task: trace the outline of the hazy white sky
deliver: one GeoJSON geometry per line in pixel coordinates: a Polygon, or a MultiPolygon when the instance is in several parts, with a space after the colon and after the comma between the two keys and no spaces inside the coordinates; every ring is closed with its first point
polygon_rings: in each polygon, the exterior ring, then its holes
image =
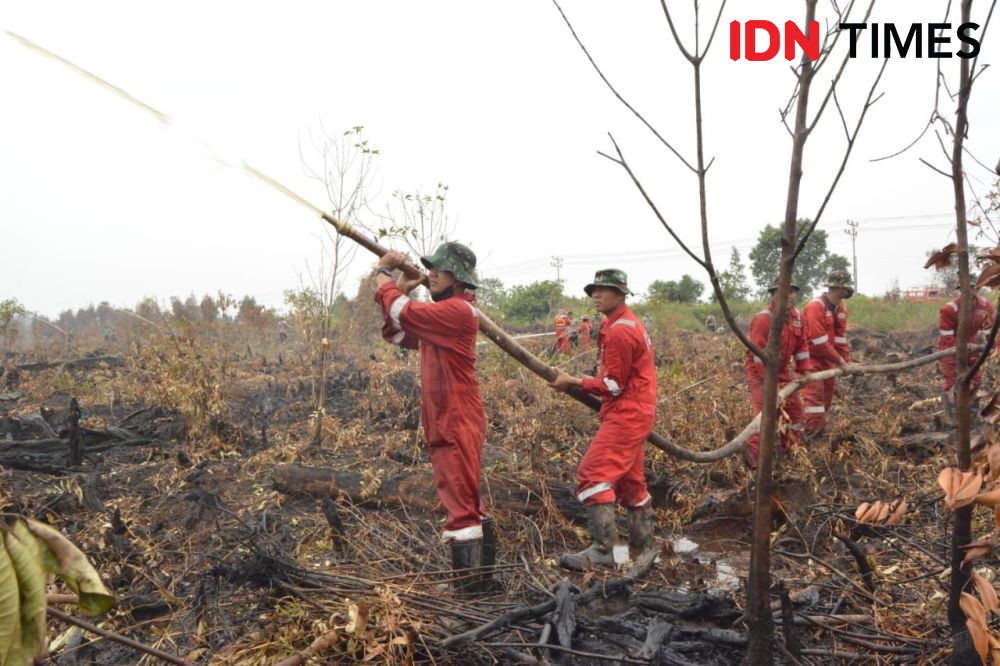
{"type": "MultiPolygon", "coordinates": [[[[595,269],[613,265],[626,270],[634,287],[700,270],[662,230],[622,170],[595,153],[610,150],[607,132],[612,132],[659,205],[686,240],[698,246],[697,181],[608,91],[579,50],[551,1],[508,0],[504,2],[352,0],[284,3],[244,2],[47,2],[5,2],[0,28],[21,34],[112,82],[172,117],[167,127],[117,96],[0,34],[0,298],[15,296],[29,308],[49,315],[102,300],[129,307],[143,297],[227,292],[252,295],[273,306],[317,258],[326,233],[308,211],[210,157],[194,136],[208,142],[225,156],[246,159],[323,205],[323,192],[302,173],[298,142],[321,124],[334,131],[361,124],[380,155],[376,199],[386,200],[393,190],[431,189],[439,180],[449,184],[449,207],[459,226],[453,238],[469,243],[480,257],[481,275],[513,284],[555,277],[551,256],[563,256],[568,290],[586,284],[595,269]]],[[[858,256],[861,291],[880,294],[896,277],[903,287],[928,281],[921,268],[926,251],[949,241],[952,216],[951,182],[918,163],[918,156],[944,165],[933,135],[898,159],[870,162],[907,144],[924,126],[934,97],[935,60],[893,58],[847,171],[824,217],[833,251],[851,254],[843,220],[859,219],[858,256]]],[[[756,63],[728,59],[730,19],[802,20],[802,1],[729,2],[714,49],[704,65],[705,127],[709,155],[717,158],[709,176],[711,235],[718,263],[725,264],[731,245],[748,252],[760,228],[783,217],[791,140],[777,118],[793,84],[786,60],[756,63]]],[[[565,1],[563,6],[592,53],[621,92],[691,160],[694,152],[692,71],[675,50],[658,2],[565,1]]],[[[807,146],[801,216],[812,217],[841,158],[845,137],[832,108],[807,146]]],[[[988,70],[975,88],[969,147],[989,166],[1000,156],[1000,73],[988,70]]],[[[880,62],[866,56],[868,37],[862,37],[862,56],[849,64],[838,96],[852,125],[880,62]]],[[[871,21],[904,23],[940,21],[945,2],[926,0],[880,0],[871,21]]],[[[979,64],[996,63],[1000,33],[995,25],[987,35],[979,64]]],[[[693,40],[690,3],[675,3],[687,43],[693,40]]],[[[992,181],[987,171],[970,163],[971,182],[979,193],[992,181]]],[[[368,257],[358,254],[347,289],[369,264],[368,257]]],[[[954,58],[941,61],[952,80],[959,64],[954,58]]]]}

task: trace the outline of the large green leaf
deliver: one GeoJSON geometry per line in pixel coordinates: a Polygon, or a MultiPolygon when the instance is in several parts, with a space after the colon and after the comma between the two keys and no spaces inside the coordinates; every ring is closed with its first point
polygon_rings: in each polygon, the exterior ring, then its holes
{"type": "Polygon", "coordinates": [[[31,663],[32,658],[42,653],[46,634],[46,574],[42,564],[40,544],[22,521],[17,520],[5,535],[4,542],[12,563],[19,587],[21,634],[19,650],[12,651],[12,655],[19,654],[18,659],[11,659],[12,664],[31,663]]]}
{"type": "Polygon", "coordinates": [[[98,574],[82,551],[56,529],[43,523],[28,519],[27,524],[29,531],[40,540],[43,547],[42,561],[45,566],[51,569],[53,562],[59,564],[54,571],[79,596],[79,608],[89,615],[99,615],[110,609],[114,603],[113,595],[104,585],[98,574]]]}
{"type": "Polygon", "coordinates": [[[19,642],[20,628],[18,584],[11,559],[4,547],[0,547],[0,664],[6,665],[8,661],[8,656],[15,641],[19,642]]]}

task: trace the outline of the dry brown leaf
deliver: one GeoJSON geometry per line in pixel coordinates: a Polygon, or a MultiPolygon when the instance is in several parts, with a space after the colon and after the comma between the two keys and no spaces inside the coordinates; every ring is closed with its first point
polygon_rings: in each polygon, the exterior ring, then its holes
{"type": "Polygon", "coordinates": [[[997,487],[989,491],[982,493],[975,497],[975,503],[988,506],[1000,506],[1000,487],[997,487]]]}
{"type": "Polygon", "coordinates": [[[958,245],[955,243],[950,243],[939,251],[933,253],[928,259],[924,266],[925,270],[932,267],[938,270],[943,270],[951,265],[951,259],[958,251],[958,245]]]}
{"type": "Polygon", "coordinates": [[[989,444],[986,450],[986,455],[990,471],[990,475],[991,479],[995,480],[1000,477],[1000,443],[994,442],[989,444]]]}
{"type": "Polygon", "coordinates": [[[944,469],[939,473],[938,482],[945,494],[945,502],[946,506],[952,501],[955,491],[953,488],[954,477],[956,473],[960,474],[959,470],[950,467],[944,469]]]}
{"type": "Polygon", "coordinates": [[[967,553],[961,565],[964,567],[977,559],[991,555],[996,545],[995,537],[991,536],[976,541],[961,547],[967,553]]]}
{"type": "Polygon", "coordinates": [[[991,631],[988,636],[991,655],[994,664],[1000,665],[1000,640],[991,631]]]}
{"type": "Polygon", "coordinates": [[[956,508],[965,506],[972,502],[979,493],[982,487],[983,478],[982,474],[970,472],[964,472],[962,475],[962,481],[959,492],[956,494],[955,503],[956,508]]]}
{"type": "Polygon", "coordinates": [[[866,510],[861,516],[858,522],[866,523],[870,522],[873,515],[873,513],[877,513],[877,501],[869,504],[866,510]]]}
{"type": "Polygon", "coordinates": [[[965,615],[968,619],[981,625],[985,626],[987,620],[985,609],[976,597],[971,594],[963,591],[960,598],[960,606],[965,615]]]}
{"type": "Polygon", "coordinates": [[[899,523],[906,514],[908,507],[908,503],[904,500],[899,500],[895,505],[891,514],[886,522],[887,525],[895,525],[899,523]]]}
{"type": "Polygon", "coordinates": [[[877,522],[877,518],[881,511],[884,504],[880,499],[871,505],[871,506],[863,517],[862,522],[873,524],[877,522]]]}
{"type": "Polygon", "coordinates": [[[993,287],[1000,284],[1000,263],[993,263],[982,271],[976,283],[976,289],[980,289],[986,286],[993,287]]]}
{"type": "Polygon", "coordinates": [[[992,262],[996,262],[1000,263],[1000,247],[998,247],[989,249],[978,255],[978,263],[992,262]]]}
{"type": "Polygon", "coordinates": [[[855,514],[856,519],[860,522],[862,518],[866,513],[870,509],[871,505],[869,502],[864,502],[857,507],[855,514]]]}
{"type": "Polygon", "coordinates": [[[984,625],[969,618],[966,622],[967,628],[975,646],[977,652],[981,658],[983,664],[986,664],[989,648],[989,644],[988,633],[984,625]]]}
{"type": "Polygon", "coordinates": [[[985,609],[995,613],[1000,612],[1000,603],[998,603],[998,598],[996,590],[991,582],[981,575],[975,574],[972,579],[980,598],[981,602],[985,609]]]}
{"type": "Polygon", "coordinates": [[[891,505],[887,503],[881,503],[880,509],[874,522],[876,524],[884,523],[889,516],[891,509],[891,505]]]}

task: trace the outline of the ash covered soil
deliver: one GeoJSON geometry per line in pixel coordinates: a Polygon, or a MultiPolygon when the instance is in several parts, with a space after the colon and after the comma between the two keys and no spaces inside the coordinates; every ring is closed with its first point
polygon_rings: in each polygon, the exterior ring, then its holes
{"type": "MultiPolygon", "coordinates": [[[[474,600],[455,596],[448,587],[450,562],[439,537],[442,519],[419,429],[418,358],[383,346],[369,331],[332,350],[323,409],[317,410],[318,367],[301,339],[282,345],[262,333],[215,330],[180,338],[144,338],[66,350],[43,350],[7,362],[0,383],[0,500],[6,513],[21,513],[56,525],[87,553],[118,601],[114,609],[93,622],[194,664],[270,664],[304,651],[322,635],[330,639],[313,663],[613,663],[732,664],[742,658],[746,628],[741,620],[748,563],[752,481],[739,456],[708,465],[683,463],[647,446],[647,475],[657,512],[658,561],[628,586],[617,582],[634,564],[623,555],[620,570],[570,574],[557,567],[558,554],[585,546],[584,513],[573,497],[575,467],[598,423],[594,413],[557,393],[490,345],[481,346],[480,373],[489,426],[483,465],[483,493],[498,527],[500,595],[474,600]],[[74,396],[81,405],[85,454],[82,466],[68,465],[67,415],[74,396]],[[465,643],[443,645],[445,639],[506,616],[507,624],[465,643]],[[510,617],[514,611],[552,601],[554,608],[510,617]],[[56,361],[89,357],[118,360],[64,365],[56,361]]],[[[777,461],[772,561],[778,637],[801,645],[801,663],[936,663],[948,654],[946,604],[949,523],[935,479],[955,455],[940,401],[936,365],[894,376],[860,376],[840,381],[831,425],[825,437],[777,461]],[[905,519],[890,528],[857,525],[854,509],[863,501],[907,501],[905,519]]],[[[736,435],[752,417],[742,369],[742,352],[733,335],[655,329],[659,385],[658,432],[691,449],[715,449],[736,435]]],[[[141,653],[49,619],[52,660],[59,664],[137,664],[141,653]]],[[[900,360],[929,352],[934,342],[932,330],[890,335],[851,331],[855,362],[900,360]]],[[[568,362],[573,372],[591,372],[596,359],[584,353],[568,362]]],[[[545,342],[531,341],[537,354],[550,354],[545,342]]]]}

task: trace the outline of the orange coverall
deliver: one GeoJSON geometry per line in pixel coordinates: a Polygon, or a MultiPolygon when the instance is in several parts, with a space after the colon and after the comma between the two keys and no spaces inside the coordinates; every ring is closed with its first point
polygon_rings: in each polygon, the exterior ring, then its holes
{"type": "MultiPolygon", "coordinates": [[[[789,312],[782,328],[779,358],[778,390],[792,380],[790,365],[793,358],[797,373],[804,373],[814,371],[805,328],[797,310],[793,308],[789,312]]],[[[800,443],[803,409],[798,393],[794,393],[778,405],[779,423],[779,444],[784,451],[790,450],[800,443]]],[[[762,387],[764,375],[764,362],[747,349],[744,367],[755,415],[762,410],[762,387]]],[[[751,319],[749,340],[763,349],[767,345],[773,313],[773,309],[769,306],[751,319]]],[[[751,467],[756,467],[759,451],[760,432],[751,437],[747,445],[747,460],[751,467]]]]}
{"type": "MultiPolygon", "coordinates": [[[[961,304],[961,296],[943,305],[939,312],[939,334],[938,349],[943,350],[954,346],[956,342],[959,315],[961,304]]],[[[971,344],[975,343],[979,331],[988,330],[992,327],[995,316],[994,306],[984,298],[977,296],[973,311],[971,324],[969,328],[967,341],[971,344]]],[[[949,356],[940,360],[940,367],[944,382],[944,391],[949,392],[953,387],[955,379],[956,356],[949,356]]],[[[982,367],[972,381],[971,385],[973,389],[977,388],[982,378],[982,367]]],[[[970,368],[978,360],[979,354],[973,353],[968,355],[968,364],[970,368]]]]}
{"type": "MultiPolygon", "coordinates": [[[[809,302],[802,311],[802,318],[809,344],[810,355],[816,370],[820,371],[837,367],[839,358],[850,363],[850,350],[848,346],[846,334],[848,313],[843,301],[835,305],[823,294],[809,302]]],[[[827,417],[835,392],[836,378],[831,378],[821,382],[812,382],[802,390],[805,407],[804,412],[805,430],[810,433],[817,433],[825,430],[827,417]]]]}

